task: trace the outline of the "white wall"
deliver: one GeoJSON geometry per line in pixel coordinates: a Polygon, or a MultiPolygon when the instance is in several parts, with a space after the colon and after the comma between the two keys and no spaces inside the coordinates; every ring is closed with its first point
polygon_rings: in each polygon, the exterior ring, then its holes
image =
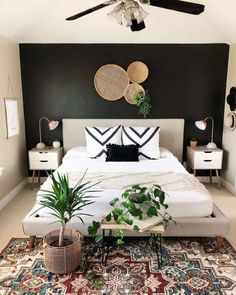
{"type": "Polygon", "coordinates": [[[27,163],[26,154],[25,133],[24,118],[22,92],[21,77],[20,65],[19,44],[4,37],[0,36],[0,167],[4,167],[3,175],[0,178],[0,200],[3,198],[27,177],[27,163]],[[12,93],[8,89],[8,75],[11,79],[14,93],[16,98],[18,98],[18,107],[20,130],[20,135],[6,139],[7,134],[6,129],[6,121],[4,103],[4,98],[8,96],[12,97],[12,93]]]}
{"type": "MultiPolygon", "coordinates": [[[[223,141],[224,157],[223,170],[222,174],[223,178],[231,187],[233,189],[236,191],[236,128],[233,132],[224,126],[223,135],[223,141]]],[[[226,98],[228,94],[231,87],[236,87],[236,43],[232,45],[231,44],[230,50],[228,70],[227,83],[226,98]]],[[[225,118],[230,110],[230,109],[226,101],[225,106],[225,118]]]]}

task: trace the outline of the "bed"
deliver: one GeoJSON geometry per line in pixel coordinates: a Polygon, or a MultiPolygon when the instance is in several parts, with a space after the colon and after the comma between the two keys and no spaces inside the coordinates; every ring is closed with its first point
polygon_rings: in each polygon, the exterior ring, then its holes
{"type": "MultiPolygon", "coordinates": [[[[214,207],[211,197],[208,192],[198,180],[187,172],[181,164],[182,159],[183,145],[184,119],[153,119],[139,120],[123,119],[119,120],[113,119],[106,120],[102,119],[63,119],[63,138],[65,154],[62,164],[56,172],[69,174],[72,185],[88,169],[86,177],[89,181],[101,181],[98,188],[101,188],[100,196],[96,199],[96,203],[89,206],[89,213],[95,216],[84,218],[85,224],[80,224],[77,219],[70,222],[67,227],[78,228],[85,236],[87,233],[87,227],[91,224],[91,220],[101,220],[102,216],[110,211],[109,202],[112,198],[121,196],[123,190],[133,184],[139,183],[140,184],[154,183],[161,184],[168,195],[166,201],[169,206],[168,212],[172,215],[177,223],[177,225],[170,225],[167,229],[165,235],[170,236],[213,236],[220,237],[228,233],[229,221],[218,208],[214,207]],[[86,151],[84,129],[87,126],[115,126],[120,124],[134,126],[161,126],[160,139],[160,159],[156,160],[142,160],[128,163],[122,162],[106,162],[102,159],[90,159],[86,151]]],[[[47,208],[42,209],[36,213],[32,214],[38,207],[38,202],[41,197],[40,190],[37,195],[36,202],[31,211],[27,214],[22,223],[24,232],[31,237],[31,245],[35,236],[43,236],[48,232],[58,227],[58,224],[52,223],[54,220],[47,208]]],[[[50,189],[50,179],[46,179],[48,180],[42,185],[41,189],[50,189]]],[[[217,238],[219,243],[221,238],[217,238]]]]}

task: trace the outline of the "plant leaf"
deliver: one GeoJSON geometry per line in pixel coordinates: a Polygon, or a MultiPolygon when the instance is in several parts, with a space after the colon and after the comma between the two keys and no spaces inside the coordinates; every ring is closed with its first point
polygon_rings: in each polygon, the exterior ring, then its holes
{"type": "Polygon", "coordinates": [[[123,209],[119,208],[115,208],[113,211],[114,214],[118,216],[122,214],[123,214],[123,209]]]}
{"type": "Polygon", "coordinates": [[[114,206],[119,200],[119,198],[114,198],[110,203],[111,206],[114,206]]]}
{"type": "Polygon", "coordinates": [[[141,229],[136,225],[134,225],[133,228],[134,231],[139,231],[141,229]]]}
{"type": "Polygon", "coordinates": [[[149,207],[149,208],[147,212],[147,215],[150,217],[157,216],[158,215],[157,210],[154,206],[153,206],[149,207]]]}
{"type": "Polygon", "coordinates": [[[109,222],[110,222],[112,218],[112,214],[110,213],[106,216],[106,220],[109,222]]]}
{"type": "Polygon", "coordinates": [[[117,245],[123,245],[124,243],[125,242],[121,239],[117,239],[117,245]]]}

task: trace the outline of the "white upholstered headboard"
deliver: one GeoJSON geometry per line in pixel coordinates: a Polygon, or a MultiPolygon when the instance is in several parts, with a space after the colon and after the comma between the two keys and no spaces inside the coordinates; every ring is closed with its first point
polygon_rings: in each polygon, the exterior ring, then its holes
{"type": "Polygon", "coordinates": [[[100,127],[98,126],[107,127],[120,125],[129,126],[145,126],[149,127],[156,126],[161,126],[160,135],[160,146],[165,147],[171,151],[181,162],[182,160],[183,146],[184,124],[184,119],[63,119],[63,142],[65,153],[71,148],[77,146],[86,146],[85,131],[85,126],[94,127],[100,127]]]}

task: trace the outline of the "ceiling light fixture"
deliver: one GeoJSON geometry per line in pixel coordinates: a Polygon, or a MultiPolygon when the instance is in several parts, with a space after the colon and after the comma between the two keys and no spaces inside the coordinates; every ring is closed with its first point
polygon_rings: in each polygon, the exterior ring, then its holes
{"type": "MultiPolygon", "coordinates": [[[[144,20],[148,14],[135,0],[106,0],[106,1],[93,7],[66,18],[67,21],[72,21],[104,8],[112,5],[117,4],[115,7],[108,15],[119,24],[128,27],[130,27],[132,31],[139,31],[145,28],[144,20]]],[[[139,0],[140,3],[151,7],[159,7],[180,12],[194,15],[198,15],[203,12],[205,7],[204,5],[190,2],[181,0],[139,0]]]]}
{"type": "Polygon", "coordinates": [[[115,21],[119,24],[124,26],[129,27],[134,31],[138,31],[144,28],[145,28],[144,21],[148,14],[136,1],[132,0],[126,0],[128,1],[123,1],[118,4],[108,15],[111,19],[115,21]]]}

